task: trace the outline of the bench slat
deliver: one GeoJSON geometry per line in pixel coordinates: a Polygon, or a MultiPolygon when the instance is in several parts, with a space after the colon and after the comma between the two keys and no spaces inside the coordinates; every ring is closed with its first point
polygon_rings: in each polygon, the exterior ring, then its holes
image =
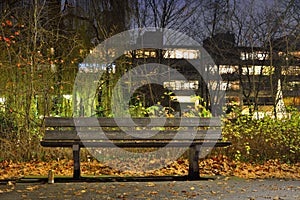
{"type": "Polygon", "coordinates": [[[128,133],[117,131],[113,131],[105,132],[105,134],[101,133],[97,131],[81,131],[77,132],[76,130],[67,130],[63,131],[55,130],[46,130],[43,140],[102,140],[108,140],[106,139],[113,140],[147,140],[151,139],[152,140],[172,140],[176,135],[176,139],[181,140],[190,140],[194,138],[196,140],[205,140],[203,139],[209,140],[222,139],[221,130],[217,129],[218,130],[198,130],[193,132],[189,131],[181,131],[179,132],[170,130],[160,131],[142,130],[144,131],[131,131],[128,133]]]}
{"type": "Polygon", "coordinates": [[[75,118],[53,117],[45,118],[45,127],[85,127],[100,127],[98,126],[105,127],[133,127],[131,126],[138,127],[136,126],[145,127],[163,127],[161,126],[168,127],[193,127],[197,126],[200,127],[204,127],[211,126],[209,127],[217,126],[221,126],[221,120],[218,118],[95,118],[89,117],[75,118]],[[129,123],[132,119],[136,124],[129,123]]]}
{"type": "Polygon", "coordinates": [[[154,142],[156,143],[150,142],[125,142],[127,143],[118,142],[114,143],[110,142],[66,142],[68,141],[62,142],[51,142],[43,141],[42,140],[41,145],[45,147],[72,147],[72,146],[77,144],[81,147],[88,147],[109,148],[114,148],[117,146],[121,148],[153,148],[164,147],[168,145],[168,147],[187,147],[193,145],[197,145],[203,147],[223,147],[227,146],[231,144],[230,142],[210,141],[208,142],[204,141],[198,142],[200,141],[190,142],[182,142],[178,143],[176,142],[172,143],[166,142],[154,142]]]}

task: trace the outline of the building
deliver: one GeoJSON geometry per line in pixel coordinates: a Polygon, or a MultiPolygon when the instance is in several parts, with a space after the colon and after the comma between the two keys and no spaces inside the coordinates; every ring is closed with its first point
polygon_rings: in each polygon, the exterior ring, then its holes
{"type": "Polygon", "coordinates": [[[227,102],[229,103],[235,102],[242,106],[253,106],[255,110],[272,110],[272,107],[275,107],[279,100],[277,98],[278,88],[282,89],[283,99],[286,105],[295,106],[299,109],[300,108],[299,99],[300,92],[299,88],[300,80],[299,72],[300,66],[300,35],[294,36],[284,37],[273,40],[271,45],[264,47],[241,47],[235,45],[234,35],[230,33],[220,33],[211,38],[206,39],[203,44],[205,48],[213,57],[223,79],[227,83],[226,90],[227,102]],[[277,83],[279,82],[283,85],[281,86],[277,83]]]}
{"type": "MultiPolygon", "coordinates": [[[[257,110],[272,112],[281,100],[288,106],[294,106],[300,109],[300,92],[299,88],[300,84],[300,40],[299,36],[285,37],[272,41],[272,46],[262,47],[243,47],[235,45],[234,34],[230,33],[221,33],[203,41],[203,46],[214,60],[216,69],[223,79],[220,82],[222,90],[226,91],[226,101],[228,106],[233,105],[239,105],[243,108],[252,108],[252,111],[257,110]],[[282,98],[278,100],[278,92],[282,92],[282,98]],[[286,48],[286,41],[290,41],[289,48],[286,48]]],[[[177,94],[177,100],[185,102],[191,106],[192,101],[188,96],[191,89],[198,95],[206,99],[210,96],[207,92],[207,87],[188,61],[199,58],[202,55],[200,51],[187,46],[184,46],[179,48],[173,47],[169,49],[162,51],[161,58],[158,59],[159,52],[155,49],[143,49],[135,51],[130,57],[135,64],[158,62],[167,65],[183,74],[186,79],[185,81],[178,79],[171,79],[162,83],[166,87],[171,88],[173,92],[177,94]]]]}

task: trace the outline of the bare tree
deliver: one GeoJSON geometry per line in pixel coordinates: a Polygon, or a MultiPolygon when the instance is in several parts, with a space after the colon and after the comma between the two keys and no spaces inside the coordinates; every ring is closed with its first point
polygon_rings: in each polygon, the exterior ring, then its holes
{"type": "Polygon", "coordinates": [[[187,26],[191,25],[191,18],[195,13],[202,1],[186,0],[183,1],[179,0],[136,0],[134,4],[134,12],[135,18],[134,16],[133,26],[138,28],[145,27],[167,28],[176,30],[180,31],[184,31],[187,26]]]}

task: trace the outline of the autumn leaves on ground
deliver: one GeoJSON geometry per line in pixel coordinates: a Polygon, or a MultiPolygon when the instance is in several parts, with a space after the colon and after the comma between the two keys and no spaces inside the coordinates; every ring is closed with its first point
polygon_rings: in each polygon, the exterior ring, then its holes
{"type": "MultiPolygon", "coordinates": [[[[270,160],[260,164],[244,163],[230,160],[225,156],[216,156],[218,157],[208,158],[199,162],[200,172],[202,176],[214,176],[218,175],[225,176],[235,176],[243,178],[284,178],[300,180],[300,163],[292,164],[281,163],[277,160],[270,160]]],[[[175,175],[186,175],[188,170],[188,161],[185,159],[181,159],[168,163],[165,167],[145,172],[136,172],[135,168],[137,165],[144,164],[150,161],[139,159],[132,159],[132,162],[128,162],[124,163],[116,159],[109,161],[110,163],[105,164],[96,160],[81,163],[81,172],[83,176],[88,175],[99,176],[103,175],[118,176],[152,176],[175,175]],[[129,170],[121,172],[110,166],[120,166],[125,164],[130,166],[126,166],[129,170]]],[[[48,172],[50,169],[54,170],[55,176],[72,176],[73,170],[73,161],[68,159],[61,159],[63,160],[41,161],[18,162],[6,161],[0,161],[0,179],[18,179],[23,177],[36,176],[47,176],[48,172]]],[[[155,160],[151,160],[151,164],[158,164],[165,161],[157,159],[155,160]]]]}

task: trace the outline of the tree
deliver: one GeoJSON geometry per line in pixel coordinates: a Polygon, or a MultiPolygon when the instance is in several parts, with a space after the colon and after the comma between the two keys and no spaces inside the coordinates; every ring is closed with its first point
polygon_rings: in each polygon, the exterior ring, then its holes
{"type": "Polygon", "coordinates": [[[133,27],[141,28],[146,27],[167,28],[184,32],[186,28],[191,24],[189,23],[191,18],[200,4],[199,1],[189,0],[183,0],[185,1],[177,0],[161,0],[163,1],[155,0],[135,0],[134,7],[134,16],[133,27]]]}
{"type": "MultiPolygon", "coordinates": [[[[100,1],[90,0],[86,2],[79,2],[64,9],[64,16],[68,19],[67,23],[71,22],[76,32],[84,39],[86,46],[86,55],[99,44],[105,40],[128,29],[130,24],[131,11],[131,3],[128,1],[119,0],[115,1],[102,0],[100,1]]],[[[118,79],[124,71],[125,66],[125,62],[122,62],[122,58],[120,58],[114,63],[110,63],[105,66],[105,71],[99,79],[98,91],[91,91],[88,93],[83,91],[75,94],[77,100],[78,108],[75,114],[84,115],[91,115],[95,112],[101,116],[109,116],[111,113],[111,101],[112,91],[118,79]],[[114,67],[117,62],[118,64],[115,69],[114,67]],[[91,93],[98,93],[95,95],[89,94],[91,93]]]]}
{"type": "Polygon", "coordinates": [[[2,48],[6,50],[1,52],[1,64],[0,68],[3,78],[2,82],[1,97],[5,98],[3,111],[9,114],[17,125],[15,132],[10,133],[12,138],[15,138],[17,143],[22,147],[20,155],[27,159],[33,156],[33,149],[38,147],[38,139],[40,133],[38,127],[42,125],[39,117],[64,112],[61,106],[62,102],[52,102],[54,96],[58,96],[61,100],[63,95],[71,87],[74,74],[63,80],[62,75],[73,71],[71,64],[80,56],[79,50],[82,46],[81,42],[74,33],[63,31],[60,26],[61,17],[59,1],[45,1],[31,0],[33,1],[12,2],[15,4],[8,4],[5,11],[1,16],[1,36],[4,40],[0,41],[2,48]]]}
{"type": "Polygon", "coordinates": [[[249,105],[253,105],[253,109],[257,110],[260,104],[259,99],[266,90],[271,90],[271,96],[275,108],[276,102],[275,98],[276,96],[278,79],[282,79],[281,72],[283,63],[288,62],[277,56],[279,51],[275,51],[272,41],[283,36],[293,35],[299,23],[294,20],[298,18],[295,9],[297,9],[295,1],[267,2],[255,1],[251,0],[247,5],[247,10],[243,4],[235,1],[218,1],[208,2],[204,8],[210,13],[202,12],[204,21],[199,24],[206,28],[205,33],[213,38],[227,31],[233,33],[235,37],[234,46],[224,48],[218,39],[211,44],[214,48],[210,51],[215,59],[216,63],[229,65],[237,70],[232,72],[232,76],[226,75],[227,80],[234,80],[235,73],[238,75],[241,88],[242,99],[249,105]],[[240,59],[244,56],[248,56],[246,58],[240,59]]]}

